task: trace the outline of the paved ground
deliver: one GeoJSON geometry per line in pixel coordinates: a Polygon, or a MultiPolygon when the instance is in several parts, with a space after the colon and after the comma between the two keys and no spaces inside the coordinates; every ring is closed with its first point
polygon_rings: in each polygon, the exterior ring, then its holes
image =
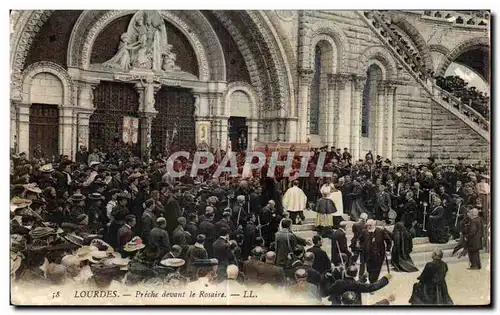
{"type": "MultiPolygon", "coordinates": [[[[467,270],[469,260],[465,257],[457,262],[448,263],[449,270],[446,277],[449,293],[455,305],[486,305],[490,303],[490,272],[488,267],[489,261],[489,255],[484,253],[481,257],[483,265],[483,269],[479,270],[467,270]]],[[[391,272],[393,276],[386,287],[378,291],[373,295],[365,294],[364,299],[364,304],[370,305],[392,294],[396,294],[396,301],[392,304],[397,305],[409,305],[408,301],[411,295],[413,283],[416,283],[416,278],[420,275],[422,268],[418,272],[412,273],[405,273],[391,272]]]]}

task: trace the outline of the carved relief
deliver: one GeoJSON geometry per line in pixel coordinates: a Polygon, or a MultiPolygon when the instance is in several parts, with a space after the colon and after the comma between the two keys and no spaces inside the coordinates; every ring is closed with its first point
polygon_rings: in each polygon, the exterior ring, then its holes
{"type": "Polygon", "coordinates": [[[275,10],[275,12],[280,19],[286,22],[292,21],[294,18],[295,14],[293,10],[275,10]]]}

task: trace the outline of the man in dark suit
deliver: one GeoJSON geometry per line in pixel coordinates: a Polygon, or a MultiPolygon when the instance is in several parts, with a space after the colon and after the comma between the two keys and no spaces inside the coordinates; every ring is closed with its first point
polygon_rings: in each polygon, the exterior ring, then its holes
{"type": "Polygon", "coordinates": [[[384,220],[389,219],[387,215],[389,211],[391,208],[391,197],[389,193],[385,191],[385,186],[383,185],[379,185],[375,200],[375,214],[377,219],[380,220],[384,220]]]}
{"type": "Polygon", "coordinates": [[[282,222],[283,229],[276,233],[275,240],[275,247],[277,258],[277,265],[282,266],[282,267],[286,265],[288,253],[289,254],[293,252],[297,245],[306,246],[307,244],[306,240],[296,235],[290,230],[291,224],[291,219],[284,219],[282,222]]]}
{"type": "Polygon", "coordinates": [[[346,229],[346,221],[339,222],[339,228],[333,231],[331,238],[332,242],[331,251],[331,259],[332,263],[336,266],[340,265],[344,265],[348,262],[342,260],[341,255],[345,254],[349,260],[352,254],[348,249],[346,234],[345,227],[346,229]]]}
{"type": "Polygon", "coordinates": [[[162,257],[171,250],[171,246],[169,236],[166,230],[167,224],[165,218],[161,217],[157,219],[155,227],[153,227],[150,233],[150,241],[148,244],[148,246],[157,251],[158,257],[162,257]]]}
{"type": "Polygon", "coordinates": [[[321,249],[322,243],[322,239],[320,235],[316,235],[312,238],[314,246],[310,248],[306,251],[313,253],[315,258],[313,263],[311,267],[317,271],[323,276],[327,271],[331,270],[331,262],[326,252],[321,249]]]}
{"type": "Polygon", "coordinates": [[[470,266],[468,269],[475,270],[481,269],[481,264],[479,251],[483,248],[483,224],[481,220],[478,216],[478,212],[479,212],[477,208],[472,208],[468,213],[470,220],[469,224],[466,226],[464,236],[465,234],[466,247],[467,247],[470,266]]]}
{"type": "Polygon", "coordinates": [[[388,230],[376,227],[375,221],[370,219],[366,224],[366,228],[361,237],[361,242],[363,250],[363,253],[366,264],[369,280],[371,284],[377,282],[387,253],[391,251],[392,240],[388,230]]]}
{"type": "Polygon", "coordinates": [[[350,266],[357,263],[358,258],[360,258],[359,278],[364,277],[365,271],[366,263],[365,265],[364,255],[362,255],[362,248],[361,237],[367,227],[365,227],[368,216],[366,213],[362,213],[358,222],[354,223],[352,227],[352,231],[354,235],[351,241],[350,247],[353,254],[351,258],[350,266]]]}
{"type": "Polygon", "coordinates": [[[219,238],[213,243],[213,258],[218,259],[218,274],[221,279],[226,279],[227,276],[226,271],[228,265],[231,257],[231,252],[230,245],[228,241],[229,237],[229,231],[225,230],[221,230],[219,234],[219,238]]]}
{"type": "Polygon", "coordinates": [[[188,221],[186,224],[185,231],[189,232],[191,236],[189,242],[190,246],[194,244],[198,234],[198,228],[197,226],[198,218],[197,214],[195,212],[188,214],[188,221]]]}
{"type": "Polygon", "coordinates": [[[120,252],[123,250],[123,246],[132,239],[134,235],[133,234],[132,230],[134,227],[136,223],[136,219],[134,215],[127,215],[125,218],[123,226],[118,230],[118,237],[117,241],[118,247],[117,247],[120,252]]]}
{"type": "Polygon", "coordinates": [[[218,234],[223,230],[234,232],[236,228],[231,220],[231,212],[227,211],[226,211],[224,212],[223,213],[223,217],[216,223],[215,224],[216,233],[218,234]]]}
{"type": "Polygon", "coordinates": [[[173,232],[173,244],[179,245],[180,246],[184,248],[184,247],[188,245],[189,234],[183,229],[186,225],[186,220],[183,216],[177,219],[178,225],[176,228],[173,232]]]}
{"type": "Polygon", "coordinates": [[[209,257],[213,257],[213,244],[216,239],[217,236],[214,224],[213,225],[212,221],[214,218],[214,213],[212,212],[213,213],[206,214],[204,219],[199,223],[198,229],[198,233],[201,234],[205,235],[206,238],[205,247],[208,253],[209,257]]]}
{"type": "Polygon", "coordinates": [[[321,282],[321,274],[311,266],[313,265],[315,258],[314,253],[310,252],[306,252],[304,255],[304,260],[303,264],[301,268],[306,270],[307,272],[307,282],[308,282],[315,285],[319,287],[319,286],[321,282]]]}
{"type": "Polygon", "coordinates": [[[193,263],[198,260],[204,259],[208,259],[208,254],[204,246],[206,238],[203,234],[198,234],[196,237],[196,241],[194,245],[190,245],[185,256],[186,266],[186,275],[192,279],[196,279],[196,268],[193,263]]]}
{"type": "Polygon", "coordinates": [[[350,291],[355,293],[357,296],[356,301],[357,301],[356,305],[361,305],[361,293],[367,293],[376,291],[384,287],[389,283],[389,279],[392,278],[390,274],[386,275],[379,280],[373,283],[368,283],[364,284],[356,281],[355,278],[358,273],[356,266],[350,266],[346,272],[346,277],[343,279],[337,280],[333,285],[328,288],[326,293],[330,296],[330,298],[332,305],[342,305],[342,295],[346,292],[350,291]]]}

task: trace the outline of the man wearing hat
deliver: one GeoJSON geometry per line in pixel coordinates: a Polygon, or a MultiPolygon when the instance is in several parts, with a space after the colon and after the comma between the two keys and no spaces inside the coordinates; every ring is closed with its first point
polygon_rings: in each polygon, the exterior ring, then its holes
{"type": "Polygon", "coordinates": [[[168,234],[165,229],[167,225],[165,218],[161,217],[156,220],[155,226],[151,230],[149,237],[148,244],[151,248],[157,251],[158,257],[163,257],[166,253],[170,251],[171,247],[170,239],[168,234]]]}
{"type": "Polygon", "coordinates": [[[165,277],[165,284],[170,287],[174,287],[183,286],[188,283],[189,279],[181,275],[180,271],[183,266],[185,266],[185,260],[178,258],[168,258],[161,261],[160,264],[173,270],[165,277]]]}
{"type": "Polygon", "coordinates": [[[57,180],[52,176],[54,172],[54,168],[53,168],[52,164],[47,164],[40,167],[39,170],[41,174],[41,176],[38,180],[38,186],[43,190],[48,187],[56,187],[57,183],[57,180]]]}
{"type": "Polygon", "coordinates": [[[155,205],[153,200],[151,199],[147,199],[144,204],[145,208],[144,212],[142,213],[141,222],[141,226],[140,224],[141,231],[140,233],[142,238],[146,244],[149,244],[150,238],[150,233],[153,228],[156,224],[157,219],[153,211],[154,205],[155,205]]]}
{"type": "Polygon", "coordinates": [[[194,279],[196,275],[196,269],[193,264],[196,261],[204,259],[208,259],[208,255],[207,251],[204,246],[206,239],[205,235],[199,233],[196,237],[196,242],[192,245],[189,246],[185,256],[186,258],[186,275],[192,279],[194,279]]]}
{"type": "Polygon", "coordinates": [[[228,211],[224,211],[221,219],[215,225],[216,233],[219,234],[221,230],[231,231],[235,231],[236,229],[233,222],[231,220],[231,212],[228,211]]]}
{"type": "Polygon", "coordinates": [[[89,223],[92,225],[96,224],[99,220],[99,218],[101,211],[101,205],[105,198],[100,193],[96,192],[96,193],[89,194],[87,198],[88,198],[89,202],[88,209],[89,223]]]}
{"type": "Polygon", "coordinates": [[[219,233],[219,237],[213,244],[213,257],[217,259],[219,264],[219,277],[226,279],[226,269],[230,259],[231,255],[231,251],[229,241],[229,235],[230,231],[226,230],[221,230],[219,233]]]}
{"type": "Polygon", "coordinates": [[[100,164],[100,162],[92,162],[90,163],[89,164],[89,169],[91,172],[83,183],[84,188],[85,187],[89,187],[94,181],[96,177],[99,173],[98,172],[98,167],[100,164]]]}
{"type": "Polygon", "coordinates": [[[173,232],[173,243],[180,246],[184,248],[184,247],[188,245],[188,241],[190,236],[184,229],[187,223],[185,217],[181,217],[177,219],[178,225],[176,228],[173,232]]]}
{"type": "Polygon", "coordinates": [[[122,226],[124,222],[125,218],[129,213],[127,205],[130,198],[129,194],[123,193],[117,194],[117,202],[118,202],[117,206],[112,209],[111,214],[112,219],[109,228],[109,238],[107,241],[111,246],[116,248],[118,246],[117,241],[117,232],[122,226]]]}
{"type": "MultiPolygon", "coordinates": [[[[176,228],[177,226],[177,222],[178,218],[182,216],[180,207],[179,202],[171,192],[170,194],[169,192],[167,201],[164,205],[165,210],[165,214],[164,215],[167,222],[167,231],[168,233],[172,240],[173,238],[173,232],[176,228]]],[[[178,187],[176,191],[180,192],[180,188],[179,189],[178,187]]]]}
{"type": "Polygon", "coordinates": [[[193,265],[197,270],[196,273],[196,280],[190,283],[193,287],[198,289],[201,287],[207,287],[210,285],[214,284],[214,282],[217,278],[217,271],[218,261],[214,257],[210,259],[201,259],[194,262],[193,265]]]}
{"type": "Polygon", "coordinates": [[[133,230],[132,230],[136,223],[136,219],[134,215],[126,215],[123,226],[118,230],[117,237],[117,247],[116,247],[119,252],[123,252],[123,246],[128,243],[132,239],[134,235],[133,230]]]}
{"type": "Polygon", "coordinates": [[[193,245],[195,242],[196,238],[198,234],[198,228],[197,226],[198,222],[198,218],[197,213],[193,212],[188,214],[188,221],[186,224],[185,230],[190,233],[191,237],[188,244],[193,245]]]}
{"type": "Polygon", "coordinates": [[[211,213],[207,213],[203,218],[200,218],[200,223],[198,228],[198,232],[199,234],[203,234],[206,238],[205,247],[210,257],[214,257],[213,256],[212,246],[217,237],[217,234],[216,229],[214,223],[213,225],[214,214],[212,211],[211,213]]]}

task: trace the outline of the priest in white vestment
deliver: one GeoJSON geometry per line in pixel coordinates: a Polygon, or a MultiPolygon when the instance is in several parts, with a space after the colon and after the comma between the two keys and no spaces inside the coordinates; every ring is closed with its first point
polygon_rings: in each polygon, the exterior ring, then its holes
{"type": "Polygon", "coordinates": [[[299,183],[297,180],[294,180],[291,188],[287,190],[283,198],[283,206],[284,210],[290,212],[290,218],[293,224],[302,224],[302,221],[306,219],[302,211],[306,208],[307,202],[307,198],[304,192],[298,187],[299,183]],[[300,218],[297,222],[297,215],[300,218]]]}

